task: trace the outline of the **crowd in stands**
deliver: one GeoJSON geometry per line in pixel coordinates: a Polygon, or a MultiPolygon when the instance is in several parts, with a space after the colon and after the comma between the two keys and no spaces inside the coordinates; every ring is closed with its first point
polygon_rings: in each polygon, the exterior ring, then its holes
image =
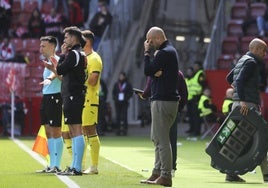
{"type": "MultiPolygon", "coordinates": [[[[222,42],[222,46],[221,55],[218,57],[217,66],[218,69],[229,69],[234,66],[233,62],[236,62],[237,57],[238,58],[248,50],[248,45],[251,40],[255,37],[262,38],[266,43],[268,40],[268,0],[236,0],[232,6],[231,5],[230,19],[227,24],[227,28],[226,35],[222,42]]],[[[264,58],[266,64],[268,64],[268,56],[264,58]]],[[[268,65],[266,65],[266,69],[268,70],[268,65]]]]}
{"type": "Polygon", "coordinates": [[[0,0],[0,22],[1,26],[0,30],[1,58],[0,56],[1,61],[9,61],[18,59],[25,62],[25,58],[16,58],[17,55],[26,55],[26,51],[21,53],[17,48],[17,45],[13,43],[7,46],[7,41],[12,43],[14,38],[18,40],[21,39],[38,39],[42,36],[47,35],[51,35],[57,37],[60,45],[63,40],[62,29],[65,27],[73,25],[83,29],[90,29],[95,32],[97,43],[96,41],[95,51],[105,29],[112,21],[112,16],[109,10],[109,0],[98,0],[98,8],[97,6],[95,15],[91,18],[89,13],[91,1],[75,0],[26,0],[22,1],[14,0],[0,0]],[[8,54],[8,57],[5,56],[8,54]],[[8,53],[6,53],[7,49],[8,53]]]}

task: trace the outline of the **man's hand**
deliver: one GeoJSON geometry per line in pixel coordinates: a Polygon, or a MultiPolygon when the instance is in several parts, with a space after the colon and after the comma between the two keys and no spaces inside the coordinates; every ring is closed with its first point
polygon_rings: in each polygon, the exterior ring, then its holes
{"type": "Polygon", "coordinates": [[[68,52],[68,48],[66,44],[64,42],[61,46],[61,52],[62,54],[66,54],[68,52]]]}
{"type": "Polygon", "coordinates": [[[53,64],[51,64],[47,61],[43,60],[43,63],[45,67],[53,72],[55,71],[55,68],[53,64]]]}
{"type": "Polygon", "coordinates": [[[150,44],[148,40],[145,40],[144,45],[144,51],[146,52],[150,50],[150,44]]]}
{"type": "Polygon", "coordinates": [[[46,79],[38,84],[43,85],[47,85],[51,84],[52,81],[48,79],[46,79]]]}
{"type": "Polygon", "coordinates": [[[157,71],[154,75],[156,77],[160,77],[162,74],[162,70],[157,71]]]}
{"type": "Polygon", "coordinates": [[[241,100],[240,105],[241,106],[240,113],[245,116],[246,116],[248,112],[248,108],[246,102],[242,101],[241,100]]]}

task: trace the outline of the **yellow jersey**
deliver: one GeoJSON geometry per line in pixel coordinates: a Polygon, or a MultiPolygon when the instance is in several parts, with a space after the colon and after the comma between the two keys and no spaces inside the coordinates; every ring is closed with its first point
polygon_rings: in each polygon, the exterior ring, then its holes
{"type": "Polygon", "coordinates": [[[97,52],[93,51],[92,53],[87,56],[87,67],[88,77],[86,81],[86,88],[87,86],[85,101],[89,101],[89,103],[90,105],[95,104],[99,104],[99,97],[100,83],[100,79],[103,67],[101,58],[97,52]],[[90,76],[90,74],[98,72],[99,74],[99,78],[96,85],[94,86],[88,84],[88,80],[90,76]]]}

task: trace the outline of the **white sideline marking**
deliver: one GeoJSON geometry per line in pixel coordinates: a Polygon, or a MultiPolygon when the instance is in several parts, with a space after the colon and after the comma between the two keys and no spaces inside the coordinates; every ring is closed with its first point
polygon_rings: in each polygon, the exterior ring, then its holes
{"type": "MultiPolygon", "coordinates": [[[[41,157],[36,153],[34,152],[28,147],[19,140],[15,138],[13,139],[9,138],[12,140],[21,148],[31,156],[37,161],[43,165],[45,167],[47,166],[47,162],[41,157]]],[[[60,176],[55,174],[60,180],[70,188],[79,188],[81,187],[72,180],[69,177],[65,176],[60,176]]]]}
{"type": "Polygon", "coordinates": [[[126,169],[136,173],[138,172],[136,171],[133,169],[132,169],[129,167],[120,163],[109,158],[101,156],[104,158],[112,162],[113,163],[118,165],[124,168],[126,168],[126,169]]]}

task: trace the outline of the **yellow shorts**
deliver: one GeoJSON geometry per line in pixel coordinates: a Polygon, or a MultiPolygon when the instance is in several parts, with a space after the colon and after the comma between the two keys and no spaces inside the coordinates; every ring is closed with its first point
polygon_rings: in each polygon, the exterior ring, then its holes
{"type": "Polygon", "coordinates": [[[98,121],[98,105],[87,105],[87,103],[84,107],[82,115],[82,126],[87,126],[96,125],[98,121]]]}

